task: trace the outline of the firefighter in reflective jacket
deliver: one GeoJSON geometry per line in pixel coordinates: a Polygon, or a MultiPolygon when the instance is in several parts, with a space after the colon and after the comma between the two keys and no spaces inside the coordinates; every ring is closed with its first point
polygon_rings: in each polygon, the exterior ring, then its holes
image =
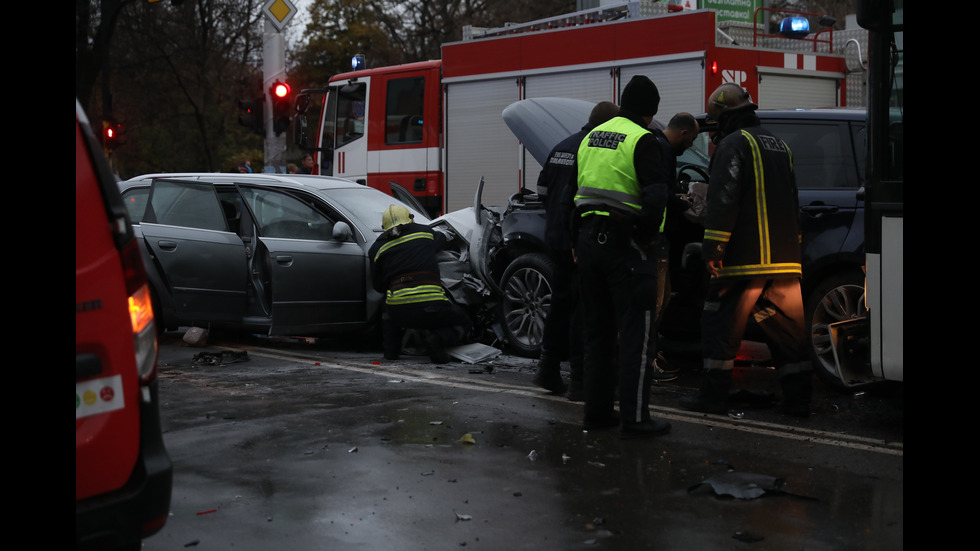
{"type": "Polygon", "coordinates": [[[812,372],[800,285],[801,259],[798,197],[791,153],[787,145],[762,126],[755,112],[757,106],[743,89],[733,84],[723,84],[708,98],[707,116],[719,124],[715,139],[718,145],[711,159],[702,255],[711,276],[702,317],[702,342],[703,368],[699,393],[695,396],[682,398],[679,404],[687,409],[711,413],[726,413],[735,357],[748,323],[753,322],[764,334],[777,370],[783,393],[779,409],[786,414],[808,417],[812,390],[812,372]]]}
{"type": "Polygon", "coordinates": [[[471,323],[467,312],[452,301],[442,285],[436,253],[447,243],[447,236],[415,221],[406,207],[391,204],[382,215],[383,232],[370,249],[372,284],[377,291],[385,295],[382,317],[384,355],[386,359],[398,359],[401,350],[404,328],[425,330],[427,344],[433,363],[445,363],[450,361],[445,349],[459,342],[469,331],[471,323]]]}
{"type": "Polygon", "coordinates": [[[653,245],[658,235],[667,199],[669,177],[664,169],[657,140],[647,129],[659,106],[659,94],[654,83],[644,76],[635,76],[625,87],[621,99],[619,116],[592,129],[581,142],[577,156],[577,188],[574,192],[574,211],[571,217],[577,234],[575,249],[580,275],[581,304],[586,324],[584,379],[585,401],[583,422],[586,428],[620,427],[620,437],[627,438],[655,436],[669,432],[670,424],[662,420],[652,420],[648,409],[653,357],[656,353],[656,333],[653,329],[656,304],[656,264],[653,245]],[[619,414],[613,409],[618,387],[619,414]]]}

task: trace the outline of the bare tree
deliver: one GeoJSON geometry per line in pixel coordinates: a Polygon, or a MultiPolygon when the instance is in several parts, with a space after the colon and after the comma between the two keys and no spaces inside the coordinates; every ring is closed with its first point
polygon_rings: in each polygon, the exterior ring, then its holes
{"type": "Polygon", "coordinates": [[[124,119],[128,142],[114,153],[116,164],[124,175],[155,171],[198,170],[210,171],[229,169],[239,151],[261,151],[261,141],[237,124],[238,100],[261,94],[261,0],[189,0],[179,4],[131,2],[120,12],[110,48],[110,70],[104,82],[111,88],[114,116],[124,119]]]}

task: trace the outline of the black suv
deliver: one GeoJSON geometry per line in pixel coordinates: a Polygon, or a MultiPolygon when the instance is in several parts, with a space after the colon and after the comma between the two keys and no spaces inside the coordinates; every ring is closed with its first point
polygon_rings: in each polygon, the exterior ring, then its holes
{"type": "Polygon", "coordinates": [[[763,125],[788,144],[792,152],[797,181],[801,214],[803,269],[803,294],[808,324],[811,328],[814,367],[823,382],[840,387],[831,346],[829,324],[864,315],[864,225],[863,188],[866,163],[866,109],[833,109],[757,110],[763,125]]]}
{"type": "MultiPolygon", "coordinates": [[[[838,385],[829,334],[829,324],[863,315],[864,225],[862,191],[865,167],[866,113],[865,109],[757,110],[765,126],[790,145],[796,169],[802,224],[803,291],[808,323],[812,329],[814,367],[825,382],[838,385]]],[[[543,206],[534,193],[514,195],[506,209],[498,214],[499,266],[507,267],[494,278],[505,292],[501,304],[506,322],[504,329],[512,343],[521,343],[517,351],[533,357],[540,345],[539,333],[526,330],[532,326],[542,326],[550,297],[550,283],[553,269],[545,255],[543,206]]],[[[672,298],[664,317],[663,331],[669,339],[693,339],[699,332],[700,305],[703,299],[704,268],[698,256],[700,242],[687,244],[672,243],[672,250],[680,254],[680,259],[671,263],[672,298]]],[[[706,180],[707,158],[689,150],[679,161],[679,177],[684,185],[706,180]]],[[[705,142],[711,129],[705,125],[702,129],[705,142]]],[[[573,128],[576,120],[566,126],[573,128]]]]}

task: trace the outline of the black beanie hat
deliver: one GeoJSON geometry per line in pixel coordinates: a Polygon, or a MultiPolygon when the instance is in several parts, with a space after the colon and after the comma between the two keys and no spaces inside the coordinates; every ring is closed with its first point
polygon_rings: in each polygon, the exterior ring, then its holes
{"type": "Polygon", "coordinates": [[[656,115],[659,106],[660,98],[658,90],[656,86],[648,77],[641,75],[636,75],[629,81],[624,90],[621,99],[621,110],[628,111],[634,113],[640,116],[652,116],[656,115]]]}

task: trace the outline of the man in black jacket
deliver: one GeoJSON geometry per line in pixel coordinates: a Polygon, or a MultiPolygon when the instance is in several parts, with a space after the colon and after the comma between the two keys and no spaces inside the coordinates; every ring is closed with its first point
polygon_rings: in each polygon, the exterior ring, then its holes
{"type": "Polygon", "coordinates": [[[699,393],[695,396],[682,398],[680,404],[683,408],[708,413],[726,413],[734,359],[750,319],[763,331],[779,375],[784,398],[778,409],[787,414],[808,417],[812,388],[812,376],[801,292],[801,259],[798,197],[791,153],[787,145],[761,126],[755,111],[758,107],[740,86],[724,83],[712,93],[707,104],[707,116],[718,123],[717,147],[711,159],[702,256],[711,275],[702,318],[703,369],[699,393]]]}
{"type": "Polygon", "coordinates": [[[436,253],[448,242],[444,234],[414,222],[408,209],[399,205],[391,205],[384,212],[382,218],[383,233],[372,246],[369,253],[371,261],[372,285],[379,292],[385,294],[382,321],[384,355],[386,359],[398,359],[404,328],[427,330],[426,340],[432,361],[437,364],[450,361],[445,349],[459,342],[469,331],[471,322],[466,311],[452,301],[442,285],[436,253]]]}
{"type": "Polygon", "coordinates": [[[534,383],[554,394],[560,394],[567,389],[560,372],[560,364],[567,356],[571,365],[568,399],[581,402],[584,398],[583,383],[583,331],[581,314],[578,308],[578,274],[572,254],[572,242],[566,213],[562,211],[561,202],[563,196],[576,186],[577,171],[575,161],[578,149],[587,132],[618,114],[619,107],[608,101],[597,103],[590,114],[588,122],[582,129],[557,144],[550,153],[537,182],[537,192],[544,202],[546,213],[545,240],[555,267],[550,308],[545,323],[541,353],[534,383]]]}
{"type": "MultiPolygon", "coordinates": [[[[654,128],[650,131],[657,137],[662,149],[662,158],[667,174],[671,177],[667,205],[664,215],[664,221],[657,245],[657,310],[655,325],[657,332],[661,327],[665,310],[668,306],[671,292],[670,271],[671,262],[676,266],[680,260],[680,251],[686,243],[699,240],[704,229],[685,219],[683,213],[691,207],[687,189],[681,189],[677,177],[677,158],[692,146],[699,132],[699,125],[694,116],[689,113],[682,112],[673,115],[664,131],[654,128]]],[[[654,382],[668,382],[678,378],[679,368],[669,367],[662,351],[658,351],[650,367],[653,371],[652,378],[654,382]]]]}

